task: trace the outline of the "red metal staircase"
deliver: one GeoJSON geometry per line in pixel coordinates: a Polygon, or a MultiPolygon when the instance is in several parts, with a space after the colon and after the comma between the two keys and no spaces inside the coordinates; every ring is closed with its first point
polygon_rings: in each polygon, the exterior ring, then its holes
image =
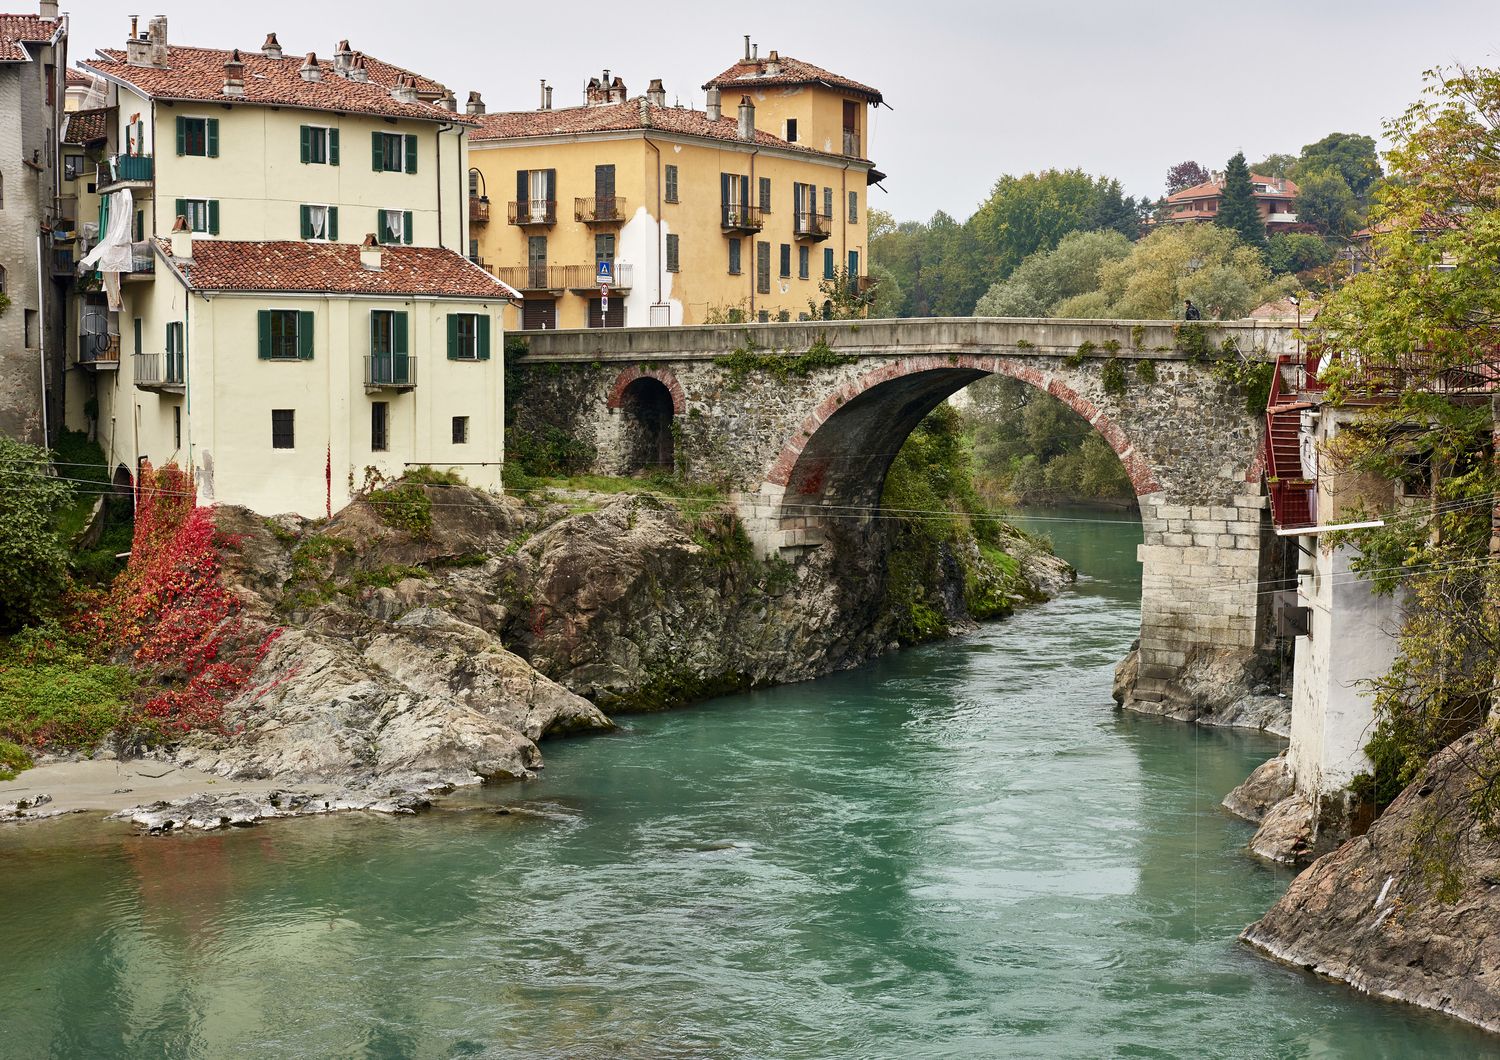
{"type": "Polygon", "coordinates": [[[1315,525],[1315,481],[1304,476],[1301,458],[1301,412],[1313,403],[1302,399],[1295,386],[1286,382],[1283,372],[1287,357],[1277,357],[1266,411],[1265,452],[1266,475],[1274,522],[1280,528],[1298,528],[1315,525]]]}

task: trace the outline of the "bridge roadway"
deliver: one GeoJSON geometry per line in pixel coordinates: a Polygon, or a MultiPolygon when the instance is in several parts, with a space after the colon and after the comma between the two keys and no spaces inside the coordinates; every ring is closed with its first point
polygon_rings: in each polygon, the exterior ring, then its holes
{"type": "Polygon", "coordinates": [[[1141,664],[1132,695],[1145,701],[1179,697],[1182,669],[1199,652],[1247,654],[1269,637],[1269,598],[1257,592],[1261,579],[1278,577],[1263,488],[1263,420],[1246,410],[1244,394],[1213,367],[1219,359],[1270,360],[1296,351],[1295,328],[1284,323],[950,318],[522,332],[530,349],[509,366],[526,377],[527,396],[515,411],[518,429],[560,429],[591,447],[596,472],[625,473],[668,462],[689,476],[730,485],[745,526],[760,550],[797,552],[823,546],[833,525],[868,520],[878,512],[884,478],[902,442],[928,412],[969,383],[994,373],[1012,376],[1057,397],[1086,419],[1119,456],[1136,490],[1143,522],[1141,664]]]}

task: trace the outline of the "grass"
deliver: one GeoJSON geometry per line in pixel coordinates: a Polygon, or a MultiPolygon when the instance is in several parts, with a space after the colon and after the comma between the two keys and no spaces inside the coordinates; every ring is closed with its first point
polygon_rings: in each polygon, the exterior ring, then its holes
{"type": "Polygon", "coordinates": [[[127,668],[94,662],[53,625],[29,630],[0,646],[0,740],[24,746],[54,746],[85,751],[93,749],[128,717],[130,699],[138,684],[127,668]]]}
{"type": "Polygon", "coordinates": [[[583,474],[564,477],[532,478],[530,488],[542,491],[565,491],[609,495],[652,494],[667,498],[685,515],[695,519],[711,511],[728,504],[728,497],[715,486],[688,482],[671,474],[661,473],[641,478],[583,474]]]}
{"type": "Polygon", "coordinates": [[[0,739],[0,781],[6,781],[15,779],[16,775],[26,769],[31,768],[34,763],[28,752],[23,748],[16,744],[6,740],[0,739]]]}

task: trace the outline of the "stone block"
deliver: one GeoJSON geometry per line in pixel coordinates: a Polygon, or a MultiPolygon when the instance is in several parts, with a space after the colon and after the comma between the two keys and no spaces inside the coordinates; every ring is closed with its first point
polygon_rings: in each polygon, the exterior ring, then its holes
{"type": "Polygon", "coordinates": [[[1163,535],[1163,543],[1168,546],[1180,547],[1191,546],[1193,543],[1192,535],[1183,533],[1167,533],[1163,535]]]}

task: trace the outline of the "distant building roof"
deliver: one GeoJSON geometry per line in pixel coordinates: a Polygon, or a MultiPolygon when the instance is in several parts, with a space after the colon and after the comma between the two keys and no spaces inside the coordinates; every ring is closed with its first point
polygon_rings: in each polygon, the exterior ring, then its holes
{"type": "Polygon", "coordinates": [[[0,62],[28,61],[29,57],[23,45],[27,43],[45,44],[51,41],[59,25],[58,20],[41,18],[34,15],[0,14],[0,62]]]}
{"type": "MultiPolygon", "coordinates": [[[[122,49],[101,49],[98,59],[79,64],[85,71],[94,71],[130,85],[148,97],[238,105],[285,106],[337,112],[469,124],[470,120],[427,101],[401,102],[390,94],[399,77],[413,77],[408,72],[365,56],[366,82],[337,74],[333,61],[320,60],[321,80],[305,81],[300,72],[306,58],[287,53],[280,59],[267,57],[258,50],[239,50],[239,58],[243,65],[244,95],[224,96],[225,63],[232,58],[229,50],[172,45],[168,49],[168,67],[129,65],[122,49]]],[[[422,83],[437,84],[418,78],[414,86],[420,94],[422,83]]]]}
{"type": "Polygon", "coordinates": [[[171,259],[169,240],[158,240],[158,245],[193,290],[256,292],[282,292],[465,298],[504,300],[520,296],[515,290],[454,251],[442,248],[382,245],[380,270],[366,269],[361,263],[360,246],[348,243],[320,243],[297,241],[241,241],[194,239],[191,262],[171,259]]]}
{"type": "MultiPolygon", "coordinates": [[[[1166,202],[1173,203],[1208,198],[1220,198],[1223,194],[1225,183],[1223,175],[1217,175],[1208,181],[1178,191],[1168,196],[1166,202]]],[[[1272,197],[1295,197],[1298,193],[1298,187],[1290,178],[1270,177],[1252,173],[1250,177],[1252,185],[1265,185],[1267,190],[1254,192],[1255,196],[1272,197]]]]}
{"type": "Polygon", "coordinates": [[[883,102],[882,94],[877,89],[797,59],[780,55],[773,51],[767,58],[743,59],[703,85],[703,89],[716,88],[721,90],[748,91],[764,86],[820,85],[865,97],[869,102],[877,104],[883,102]]]}
{"type": "Polygon", "coordinates": [[[1253,310],[1249,315],[1250,319],[1276,321],[1295,321],[1299,319],[1305,323],[1315,320],[1321,309],[1321,304],[1314,302],[1306,302],[1300,306],[1289,297],[1285,297],[1264,303],[1253,310]]]}
{"type": "Polygon", "coordinates": [[[81,146],[107,139],[109,108],[75,111],[66,115],[66,123],[63,139],[64,143],[81,146]]]}
{"type": "MultiPolygon", "coordinates": [[[[620,102],[556,109],[492,113],[476,118],[481,126],[469,135],[472,144],[512,139],[632,130],[650,130],[743,143],[738,131],[737,104],[726,100],[721,118],[713,122],[704,111],[650,104],[641,96],[620,102]]],[[[757,128],[753,142],[758,145],[817,155],[824,154],[801,144],[793,143],[757,128]]]]}

